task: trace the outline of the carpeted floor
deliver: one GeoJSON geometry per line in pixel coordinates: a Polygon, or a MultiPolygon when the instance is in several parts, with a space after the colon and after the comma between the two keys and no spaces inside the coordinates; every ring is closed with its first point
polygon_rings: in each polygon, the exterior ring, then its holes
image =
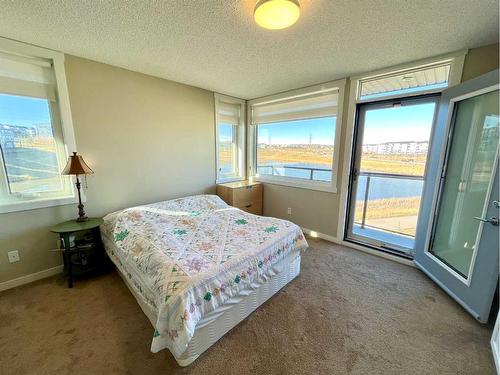
{"type": "Polygon", "coordinates": [[[153,330],[149,322],[120,278],[114,273],[76,282],[75,288],[68,289],[62,276],[45,279],[19,288],[0,293],[0,373],[7,374],[245,374],[493,374],[494,370],[489,343],[492,328],[480,325],[417,269],[315,239],[309,239],[311,247],[303,256],[301,275],[230,332],[188,368],[179,368],[167,350],[153,355],[149,350],[153,330]]]}

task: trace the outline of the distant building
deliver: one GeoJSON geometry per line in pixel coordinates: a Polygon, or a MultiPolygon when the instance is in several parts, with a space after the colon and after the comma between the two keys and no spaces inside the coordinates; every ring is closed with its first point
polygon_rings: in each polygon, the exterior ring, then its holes
{"type": "Polygon", "coordinates": [[[36,127],[37,136],[44,138],[49,138],[53,137],[53,133],[52,126],[50,123],[38,123],[33,125],[36,127]]]}
{"type": "Polygon", "coordinates": [[[37,136],[37,131],[34,127],[16,126],[5,124],[0,124],[0,145],[4,148],[13,148],[19,145],[22,140],[27,138],[37,136]]]}
{"type": "Polygon", "coordinates": [[[389,142],[374,144],[364,144],[362,147],[362,153],[387,154],[425,154],[428,152],[429,142],[427,141],[420,142],[389,142]]]}

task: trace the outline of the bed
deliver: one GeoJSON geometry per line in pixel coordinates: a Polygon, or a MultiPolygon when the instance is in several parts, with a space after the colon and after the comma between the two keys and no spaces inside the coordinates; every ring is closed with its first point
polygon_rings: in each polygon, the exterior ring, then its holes
{"type": "Polygon", "coordinates": [[[300,227],[288,221],[250,214],[228,205],[215,195],[198,195],[125,209],[105,216],[101,231],[105,248],[110,258],[153,326],[151,351],[155,353],[167,347],[181,366],[187,366],[216,341],[300,273],[300,252],[308,247],[300,227]]]}

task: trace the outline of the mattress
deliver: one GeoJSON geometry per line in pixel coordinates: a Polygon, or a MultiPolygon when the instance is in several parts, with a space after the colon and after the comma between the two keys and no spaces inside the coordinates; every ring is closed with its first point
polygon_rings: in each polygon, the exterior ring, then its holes
{"type": "Polygon", "coordinates": [[[299,227],[289,221],[253,215],[227,205],[219,197],[211,195],[200,195],[130,208],[107,215],[101,228],[106,250],[138,300],[154,326],[151,349],[154,353],[167,347],[176,358],[181,358],[188,348],[200,321],[227,304],[246,290],[254,290],[276,274],[275,266],[292,253],[305,249],[308,245],[299,227]]]}

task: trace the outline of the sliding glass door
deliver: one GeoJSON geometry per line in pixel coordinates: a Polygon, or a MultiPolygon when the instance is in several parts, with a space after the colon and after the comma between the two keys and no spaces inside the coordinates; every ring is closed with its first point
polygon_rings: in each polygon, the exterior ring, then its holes
{"type": "Polygon", "coordinates": [[[393,100],[359,105],[357,120],[353,163],[351,173],[349,206],[345,239],[389,251],[410,255],[413,249],[424,179],[430,136],[437,103],[439,96],[432,96],[393,100]]]}

